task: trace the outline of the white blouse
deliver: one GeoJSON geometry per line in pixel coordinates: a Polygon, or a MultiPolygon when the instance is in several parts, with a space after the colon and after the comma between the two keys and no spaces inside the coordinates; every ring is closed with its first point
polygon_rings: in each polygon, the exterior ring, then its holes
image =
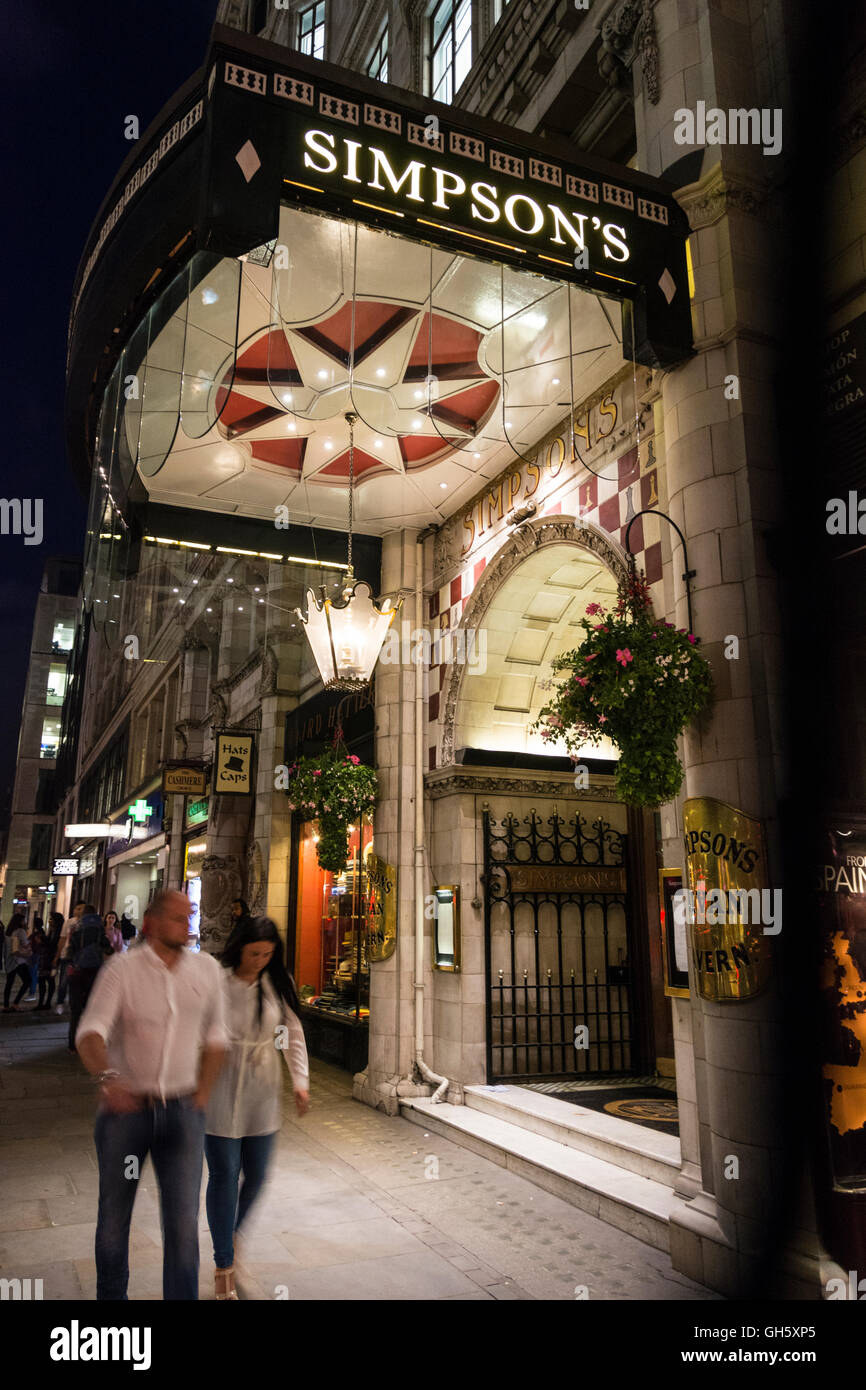
{"type": "Polygon", "coordinates": [[[284,1056],[291,1075],[294,1090],[308,1090],[308,1059],[303,1030],[299,1019],[277,994],[267,976],[263,977],[263,1002],[261,1023],[257,1018],[258,996],[257,982],[242,982],[232,970],[226,970],[226,1015],[231,1042],[227,1057],[214,1085],[207,1110],[206,1132],[217,1136],[237,1138],[275,1133],[282,1127],[281,1102],[282,1096],[280,1054],[284,1056]]]}

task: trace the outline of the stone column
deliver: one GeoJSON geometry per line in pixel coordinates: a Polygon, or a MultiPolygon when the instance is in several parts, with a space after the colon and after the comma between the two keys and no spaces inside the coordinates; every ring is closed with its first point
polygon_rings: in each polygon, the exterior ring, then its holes
{"type": "MultiPolygon", "coordinates": [[[[397,949],[388,960],[371,964],[369,1057],[367,1070],[355,1076],[354,1095],[359,1099],[394,1114],[398,1113],[397,1086],[402,1094],[428,1094],[429,1087],[415,1086],[409,1079],[414,1063],[414,961],[415,939],[414,900],[414,718],[416,642],[410,639],[415,629],[414,591],[406,600],[394,623],[399,640],[399,662],[380,662],[376,671],[376,767],[379,784],[379,798],[375,814],[375,853],[397,869],[397,949]]],[[[383,540],[381,594],[393,593],[401,588],[414,590],[416,555],[415,531],[388,535],[383,540]]],[[[429,968],[426,964],[425,1060],[436,1069],[430,1053],[432,1038],[432,1001],[429,968]]]]}
{"type": "MultiPolygon", "coordinates": [[[[687,167],[690,183],[677,194],[693,229],[690,244],[694,274],[693,321],[696,355],[662,379],[662,406],[670,515],[687,536],[693,583],[694,625],[715,673],[716,703],[708,729],[686,731],[683,796],[711,796],[737,806],[766,824],[771,879],[779,864],[776,810],[782,787],[782,712],[778,695],[780,663],[777,593],[762,537],[778,516],[778,469],[770,387],[774,366],[776,236],[769,188],[781,165],[752,146],[711,145],[687,167]]],[[[780,1188],[785,1155],[777,1148],[784,1129],[777,1109],[780,1030],[774,985],[761,997],[742,1003],[716,1004],[699,998],[693,979],[690,1001],[674,1001],[677,1072],[683,1118],[683,1169],[677,1189],[683,1200],[671,1217],[671,1252],[675,1267],[728,1294],[742,1293],[758,1272],[771,1195],[780,1188]]],[[[773,64],[761,63],[760,32],[751,26],[747,6],[720,0],[662,0],[643,6],[633,60],[639,168],[661,175],[694,150],[673,140],[679,110],[696,108],[698,100],[723,109],[781,104],[770,83],[773,64]]],[[[669,863],[682,862],[680,805],[661,812],[669,863]]],[[[687,624],[681,549],[677,543],[670,570],[676,626],[687,624]]]]}

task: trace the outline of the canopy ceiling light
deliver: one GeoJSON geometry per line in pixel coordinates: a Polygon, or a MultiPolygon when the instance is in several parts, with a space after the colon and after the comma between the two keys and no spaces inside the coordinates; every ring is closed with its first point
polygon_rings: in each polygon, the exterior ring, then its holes
{"type": "Polygon", "coordinates": [[[307,617],[299,609],[295,611],[303,624],[326,690],[359,691],[369,683],[386,635],[402,600],[394,604],[387,598],[379,608],[372,598],[372,589],[366,581],[355,580],[352,563],[353,492],[354,474],[354,426],[358,416],[352,412],[346,412],[345,417],[349,427],[349,470],[347,555],[348,565],[340,599],[327,598],[325,585],[320,586],[318,599],[311,588],[307,590],[307,617]]]}
{"type": "Polygon", "coordinates": [[[90,823],[66,825],[64,829],[64,836],[68,838],[83,839],[109,838],[117,833],[117,829],[114,825],[107,823],[90,823]]]}

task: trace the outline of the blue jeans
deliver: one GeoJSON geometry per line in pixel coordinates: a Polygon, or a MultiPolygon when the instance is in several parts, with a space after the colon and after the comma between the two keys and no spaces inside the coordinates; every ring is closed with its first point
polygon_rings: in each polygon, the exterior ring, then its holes
{"type": "Polygon", "coordinates": [[[264,1135],[240,1138],[205,1135],[205,1151],[209,1173],[206,1197],[207,1216],[214,1247],[214,1261],[217,1268],[226,1269],[232,1266],[234,1258],[233,1235],[241,1226],[264,1183],[275,1133],[264,1135]],[[238,1184],[242,1170],[244,1179],[238,1195],[238,1184]]]}
{"type": "Polygon", "coordinates": [[[198,1300],[199,1249],[198,1218],[200,1199],[205,1111],[194,1107],[189,1095],[127,1114],[98,1113],[95,1126],[95,1140],[100,1174],[99,1201],[95,1245],[97,1276],[97,1301],[127,1300],[129,1230],[139,1176],[127,1176],[132,1156],[138,1160],[136,1171],[139,1175],[146,1156],[151,1155],[159,1186],[163,1245],[163,1298],[167,1300],[198,1300]]]}

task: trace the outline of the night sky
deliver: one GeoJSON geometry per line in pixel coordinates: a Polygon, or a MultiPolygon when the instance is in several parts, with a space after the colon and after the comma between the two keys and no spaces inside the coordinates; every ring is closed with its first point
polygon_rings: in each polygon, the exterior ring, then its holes
{"type": "Polygon", "coordinates": [[[82,555],[87,503],[72,478],[66,456],[63,422],[65,349],[71,289],[82,247],[100,204],[131,145],[124,137],[124,117],[137,114],[141,135],[172,93],[202,64],[217,0],[125,0],[29,0],[5,9],[1,93],[4,133],[3,176],[6,261],[4,278],[4,393],[6,405],[2,497],[43,498],[44,534],[42,546],[24,546],[23,537],[0,535],[0,831],[5,825],[12,786],[34,608],[45,558],[53,554],[82,555]]]}

